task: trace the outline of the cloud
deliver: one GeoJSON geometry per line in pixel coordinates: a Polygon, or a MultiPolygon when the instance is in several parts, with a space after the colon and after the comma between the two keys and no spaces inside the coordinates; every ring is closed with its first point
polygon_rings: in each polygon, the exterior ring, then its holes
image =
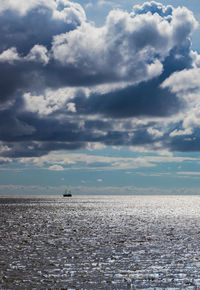
{"type": "Polygon", "coordinates": [[[182,111],[182,114],[175,128],[170,132],[169,136],[172,137],[168,141],[172,150],[187,152],[188,151],[200,151],[199,142],[200,108],[199,98],[200,94],[199,75],[200,77],[198,62],[194,64],[194,68],[189,69],[185,69],[179,72],[176,72],[169,76],[162,84],[162,88],[169,88],[171,92],[173,92],[181,99],[186,103],[185,110],[182,111]]]}
{"type": "Polygon", "coordinates": [[[200,172],[184,171],[182,172],[177,172],[177,174],[182,175],[187,175],[185,176],[190,175],[191,176],[192,175],[199,176],[200,174],[200,172]]]}
{"type": "Polygon", "coordinates": [[[2,57],[7,54],[8,64],[17,58],[32,61],[38,60],[37,64],[18,63],[13,66],[5,66],[9,73],[18,74],[19,81],[13,86],[13,90],[35,91],[47,87],[57,88],[61,86],[76,85],[91,85],[122,81],[135,83],[150,80],[162,73],[163,69],[162,61],[177,44],[184,46],[189,35],[196,26],[196,21],[189,11],[185,9],[173,9],[170,23],[167,17],[154,13],[138,14],[128,13],[121,10],[112,10],[107,17],[105,25],[101,27],[97,27],[86,21],[85,14],[82,7],[78,4],[67,1],[59,1],[46,6],[42,1],[33,2],[26,10],[25,14],[17,14],[11,0],[10,8],[2,12],[2,27],[0,33],[2,37],[2,57]],[[182,16],[186,23],[183,37],[177,43],[176,32],[178,24],[182,16]],[[8,33],[4,33],[6,22],[8,33]],[[35,80],[33,84],[28,79],[35,80]],[[7,53],[10,52],[10,60],[7,53]],[[7,20],[12,18],[12,22],[7,20]]]}
{"type": "Polygon", "coordinates": [[[169,17],[169,21],[171,20],[171,16],[173,12],[173,7],[170,5],[165,6],[161,4],[154,1],[150,1],[152,2],[145,2],[141,5],[136,5],[133,7],[133,11],[136,15],[139,14],[145,14],[149,12],[151,12],[151,14],[155,14],[156,13],[162,16],[163,17],[169,17]]]}
{"type": "Polygon", "coordinates": [[[29,61],[35,61],[39,63],[41,62],[44,66],[45,65],[49,62],[48,51],[45,46],[39,45],[35,45],[30,51],[26,58],[29,61]]]}
{"type": "Polygon", "coordinates": [[[91,2],[87,2],[89,3],[85,4],[85,9],[88,9],[93,7],[93,3],[91,2]]]}
{"type": "Polygon", "coordinates": [[[73,153],[56,152],[52,153],[38,157],[32,157],[20,158],[19,161],[21,165],[31,166],[35,168],[40,168],[59,171],[71,169],[74,170],[82,170],[80,169],[89,170],[105,171],[116,170],[123,170],[143,168],[148,168],[155,167],[159,164],[164,163],[174,163],[191,162],[198,161],[198,158],[186,157],[162,156],[153,156],[153,155],[137,157],[115,157],[89,154],[73,153]]]}
{"type": "Polygon", "coordinates": [[[98,0],[97,5],[101,7],[102,6],[108,6],[106,5],[110,6],[113,6],[113,2],[106,0],[107,1],[103,0],[98,0]]]}
{"type": "Polygon", "coordinates": [[[76,29],[67,33],[55,36],[52,48],[54,59],[66,66],[70,65],[74,69],[80,70],[79,74],[86,78],[88,82],[125,81],[131,81],[135,83],[151,79],[161,74],[163,69],[162,60],[169,55],[170,50],[177,45],[185,45],[187,38],[196,26],[196,21],[189,11],[185,9],[172,10],[171,21],[167,17],[163,17],[156,13],[154,14],[149,13],[136,15],[119,10],[112,10],[107,17],[105,25],[97,28],[92,23],[84,23],[76,29]],[[180,32],[179,26],[181,17],[187,21],[185,31],[183,27],[182,37],[178,42],[176,34],[180,32]]]}
{"type": "Polygon", "coordinates": [[[18,12],[20,15],[21,17],[29,11],[39,6],[46,6],[50,9],[54,8],[55,4],[53,0],[48,1],[48,3],[44,3],[47,1],[43,0],[33,0],[27,1],[23,0],[19,1],[13,0],[4,1],[6,0],[1,0],[1,4],[0,11],[1,13],[9,10],[18,12]]]}
{"type": "Polygon", "coordinates": [[[28,1],[28,2],[16,0],[12,1],[6,1],[1,0],[2,4],[0,14],[0,36],[1,40],[0,47],[0,59],[1,65],[0,72],[1,76],[0,87],[0,101],[4,102],[11,99],[16,98],[18,93],[38,91],[43,89],[45,85],[45,79],[48,78],[45,66],[49,60],[49,52],[51,48],[54,35],[57,35],[74,29],[84,21],[86,16],[84,10],[79,4],[66,1],[28,1]]]}
{"type": "Polygon", "coordinates": [[[135,86],[131,86],[101,95],[97,94],[92,94],[89,98],[79,97],[74,98],[74,102],[77,110],[80,114],[93,114],[98,113],[104,115],[108,117],[119,118],[125,118],[137,116],[166,116],[171,115],[179,111],[182,105],[180,101],[173,92],[171,92],[167,89],[159,87],[160,79],[154,79],[154,80],[147,82],[142,83],[135,86]]]}
{"type": "Polygon", "coordinates": [[[163,88],[170,87],[171,91],[175,93],[185,92],[183,93],[185,93],[193,91],[199,89],[200,86],[199,81],[200,75],[200,71],[199,67],[195,68],[189,69],[185,69],[179,72],[175,72],[168,78],[163,82],[162,86],[163,88]]]}
{"type": "Polygon", "coordinates": [[[64,169],[62,166],[58,165],[53,165],[49,167],[48,170],[59,171],[63,171],[64,169]]]}
{"type": "MultiPolygon", "coordinates": [[[[5,1],[1,0],[0,11],[0,76],[0,134],[2,145],[10,150],[0,152],[3,158],[13,158],[46,156],[50,151],[63,150],[88,149],[92,150],[106,146],[130,146],[149,150],[176,151],[199,150],[198,140],[198,126],[200,122],[198,99],[199,89],[198,85],[200,57],[196,52],[191,51],[190,35],[198,25],[191,11],[185,8],[165,6],[154,1],[135,6],[131,12],[115,9],[111,10],[103,26],[99,27],[86,19],[85,11],[80,4],[64,0],[51,1],[35,0],[25,1],[13,0],[5,1]]],[[[59,165],[55,163],[48,166],[59,165]]]]}
{"type": "Polygon", "coordinates": [[[19,56],[15,47],[12,47],[8,49],[3,51],[0,55],[0,62],[7,62],[11,64],[15,61],[20,60],[20,56],[19,56]]]}
{"type": "Polygon", "coordinates": [[[13,0],[7,1],[1,0],[1,4],[0,12],[1,16],[0,21],[1,27],[0,31],[1,39],[1,43],[0,48],[2,51],[11,47],[16,47],[20,54],[26,54],[34,45],[39,44],[50,48],[52,39],[54,35],[68,31],[75,28],[83,22],[86,18],[84,10],[79,4],[64,0],[56,1],[51,0],[49,1],[39,0],[25,1],[13,0]]]}

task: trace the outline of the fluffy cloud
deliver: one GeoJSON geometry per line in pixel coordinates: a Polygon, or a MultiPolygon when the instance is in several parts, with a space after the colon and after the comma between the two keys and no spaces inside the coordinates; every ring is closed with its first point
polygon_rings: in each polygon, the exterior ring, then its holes
{"type": "Polygon", "coordinates": [[[50,48],[53,36],[70,30],[75,28],[83,22],[86,17],[84,11],[80,5],[66,0],[49,1],[39,0],[24,1],[14,0],[5,1],[1,0],[0,3],[0,22],[1,26],[0,31],[1,40],[0,49],[2,51],[11,47],[16,47],[20,54],[26,54],[34,45],[39,44],[50,48]]]}
{"type": "Polygon", "coordinates": [[[190,69],[185,69],[179,72],[174,73],[162,83],[162,88],[169,88],[172,92],[176,93],[179,98],[184,100],[187,105],[185,111],[184,109],[180,117],[178,127],[170,133],[170,137],[174,137],[172,141],[172,146],[182,151],[197,151],[200,149],[199,145],[199,141],[200,111],[200,86],[199,82],[200,72],[200,68],[195,66],[194,68],[190,69]],[[177,147],[180,145],[180,148],[177,147]]]}
{"type": "MultiPolygon", "coordinates": [[[[47,63],[49,62],[50,52],[54,35],[57,35],[75,29],[85,20],[85,13],[82,7],[78,4],[63,0],[57,1],[18,1],[14,0],[6,1],[1,0],[0,21],[0,60],[1,64],[0,71],[1,76],[0,85],[0,100],[4,102],[11,99],[16,99],[18,93],[29,92],[41,90],[46,86],[46,82],[51,83],[53,78],[52,74],[55,69],[52,64],[52,69],[46,68],[47,63]],[[48,76],[50,70],[52,75],[48,76]]],[[[60,77],[58,75],[55,79],[60,77]]]]}
{"type": "Polygon", "coordinates": [[[190,69],[188,70],[186,69],[179,72],[176,72],[174,73],[168,78],[163,82],[162,87],[170,87],[171,91],[175,92],[176,93],[184,92],[185,93],[193,91],[199,89],[200,87],[199,81],[200,77],[200,69],[199,67],[197,68],[190,69]]]}
{"type": "MultiPolygon", "coordinates": [[[[19,80],[13,90],[33,90],[36,86],[40,88],[47,87],[57,88],[61,86],[76,85],[83,86],[123,81],[135,84],[155,78],[163,73],[163,61],[177,45],[181,47],[188,47],[187,38],[195,27],[196,22],[190,11],[184,8],[171,9],[171,15],[163,16],[158,5],[158,13],[151,13],[150,9],[144,14],[127,13],[121,10],[114,10],[109,13],[105,25],[99,28],[90,23],[86,22],[84,12],[80,5],[62,0],[46,5],[41,1],[32,1],[26,10],[22,15],[17,13],[12,1],[7,9],[2,12],[2,17],[7,19],[2,24],[0,36],[2,36],[1,59],[10,63],[18,59],[29,60],[30,64],[25,63],[15,64],[15,66],[5,66],[3,69],[14,75],[18,74],[19,80]],[[35,86],[31,86],[26,79],[34,79],[35,86]],[[8,34],[3,30],[6,22],[8,34]],[[7,21],[12,16],[12,21],[7,21]],[[180,27],[184,31],[180,33],[180,27]],[[30,61],[38,62],[38,65],[30,61]],[[14,15],[7,15],[9,12],[14,15]],[[29,87],[24,86],[24,82],[29,87]]],[[[154,9],[156,4],[152,2],[154,9]]],[[[163,6],[163,10],[168,9],[163,6]]]]}
{"type": "MultiPolygon", "coordinates": [[[[138,20],[139,24],[131,18],[129,14],[121,11],[114,11],[108,15],[106,25],[98,29],[89,23],[85,23],[69,33],[63,34],[55,37],[52,48],[54,59],[67,66],[71,65],[71,68],[79,70],[83,78],[87,76],[88,81],[94,82],[127,81],[131,81],[134,83],[147,80],[159,75],[162,71],[162,65],[159,58],[154,57],[156,48],[153,43],[152,46],[147,49],[147,45],[145,43],[140,45],[136,35],[137,31],[131,31],[129,27],[133,27],[137,30],[137,25],[141,25],[143,19],[138,20]]],[[[146,25],[149,26],[148,19],[146,25]]],[[[163,53],[163,48],[159,51],[163,53]]],[[[156,27],[151,28],[156,30],[156,27]]]]}
{"type": "Polygon", "coordinates": [[[53,150],[66,150],[92,148],[92,143],[101,147],[106,145],[146,147],[151,150],[198,150],[196,135],[198,131],[197,127],[200,123],[199,108],[197,97],[199,90],[198,80],[200,59],[199,55],[190,49],[190,35],[197,26],[197,22],[190,11],[185,8],[177,8],[162,5],[153,1],[134,6],[130,13],[117,9],[110,11],[103,26],[97,27],[86,19],[84,10],[79,4],[65,0],[49,1],[38,0],[24,1],[9,0],[9,1],[0,0],[0,65],[0,101],[2,106],[0,112],[0,135],[3,147],[10,149],[1,152],[2,158],[40,156],[44,155],[53,150]],[[185,146],[180,144],[183,139],[185,146]]]}
{"type": "Polygon", "coordinates": [[[3,51],[0,55],[0,62],[7,62],[11,64],[12,63],[15,61],[20,60],[20,56],[19,56],[15,47],[11,47],[13,48],[10,48],[6,50],[3,51]]]}
{"type": "MultiPolygon", "coordinates": [[[[177,46],[187,45],[187,39],[190,34],[197,24],[191,12],[184,8],[173,9],[170,7],[171,14],[166,16],[159,15],[160,10],[158,8],[156,13],[150,13],[151,9],[144,14],[140,14],[128,13],[121,10],[114,10],[109,13],[105,25],[99,28],[89,23],[84,23],[76,29],[68,33],[55,36],[52,48],[54,58],[62,64],[66,66],[70,65],[74,69],[80,69],[82,77],[87,75],[87,81],[102,81],[106,82],[115,81],[132,81],[132,83],[137,83],[142,81],[146,81],[160,75],[163,69],[162,60],[168,56],[171,50],[177,46]]],[[[163,6],[163,10],[168,9],[163,6]]],[[[154,1],[151,5],[155,6],[154,1]]]]}

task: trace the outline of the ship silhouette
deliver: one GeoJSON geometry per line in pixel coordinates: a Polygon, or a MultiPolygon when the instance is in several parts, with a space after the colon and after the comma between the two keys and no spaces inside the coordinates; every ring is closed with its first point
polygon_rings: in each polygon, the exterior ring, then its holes
{"type": "Polygon", "coordinates": [[[71,190],[67,189],[66,189],[63,195],[63,197],[72,197],[72,195],[71,190]]]}

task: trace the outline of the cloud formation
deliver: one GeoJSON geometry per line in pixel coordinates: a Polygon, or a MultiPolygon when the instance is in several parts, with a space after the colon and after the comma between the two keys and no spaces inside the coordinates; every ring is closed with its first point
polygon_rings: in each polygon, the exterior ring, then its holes
{"type": "Polygon", "coordinates": [[[67,154],[62,152],[60,153],[56,152],[52,153],[52,152],[44,156],[40,157],[19,158],[21,164],[31,165],[33,167],[37,167],[45,169],[53,170],[57,171],[73,169],[82,169],[82,168],[90,170],[99,170],[103,171],[108,170],[127,170],[141,168],[147,168],[154,167],[161,163],[171,163],[194,162],[199,160],[191,157],[184,157],[162,156],[151,156],[129,157],[112,157],[99,155],[75,153],[69,153],[67,154]]]}
{"type": "Polygon", "coordinates": [[[190,37],[197,24],[192,12],[184,7],[165,6],[153,1],[134,6],[130,13],[119,9],[110,11],[103,26],[97,27],[87,20],[83,7],[79,4],[65,0],[36,0],[26,1],[12,0],[8,1],[0,0],[0,101],[1,105],[0,116],[0,136],[2,145],[9,150],[0,151],[2,158],[15,158],[47,155],[49,151],[91,148],[91,144],[145,147],[151,150],[192,151],[200,150],[198,141],[200,119],[197,97],[199,93],[199,76],[200,56],[191,50],[190,37]]]}

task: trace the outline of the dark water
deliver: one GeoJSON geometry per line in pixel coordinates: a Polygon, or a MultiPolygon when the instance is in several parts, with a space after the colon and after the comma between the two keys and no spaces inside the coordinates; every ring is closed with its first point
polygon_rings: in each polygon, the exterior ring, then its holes
{"type": "Polygon", "coordinates": [[[82,289],[138,289],[153,288],[200,289],[200,197],[196,196],[186,197],[177,196],[165,197],[136,196],[130,197],[83,197],[61,198],[52,197],[44,198],[0,198],[0,213],[1,217],[0,232],[0,289],[36,289],[55,288],[82,289]]]}

